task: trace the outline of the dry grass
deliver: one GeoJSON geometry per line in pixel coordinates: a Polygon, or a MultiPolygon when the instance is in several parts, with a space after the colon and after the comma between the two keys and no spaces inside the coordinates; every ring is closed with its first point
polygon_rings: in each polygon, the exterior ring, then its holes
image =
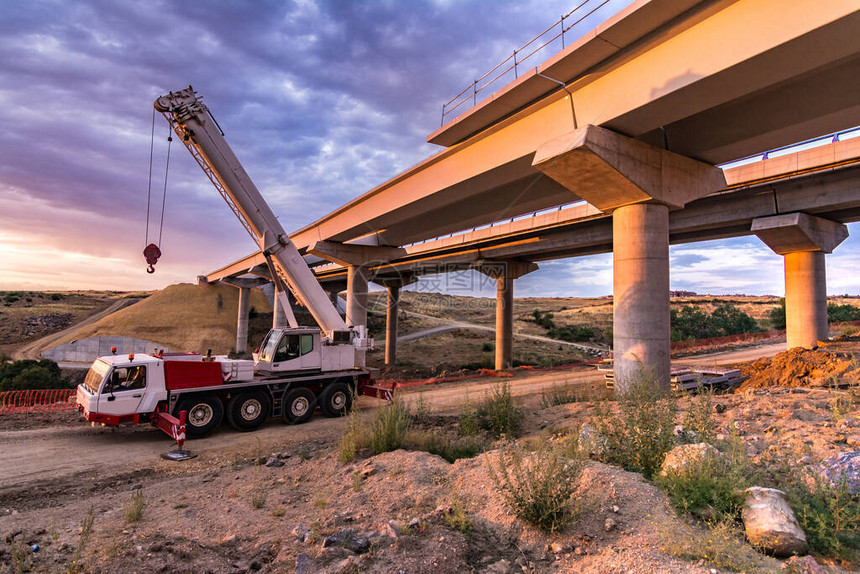
{"type": "MultiPolygon", "coordinates": [[[[151,340],[175,350],[190,350],[204,352],[210,348],[216,353],[226,353],[235,346],[236,320],[239,289],[227,286],[178,284],[170,286],[135,304],[110,315],[99,321],[74,332],[64,342],[93,336],[120,335],[151,340]]],[[[261,313],[271,313],[271,308],[264,294],[258,290],[252,290],[250,305],[261,313]]],[[[252,346],[256,341],[248,341],[252,346]]]]}

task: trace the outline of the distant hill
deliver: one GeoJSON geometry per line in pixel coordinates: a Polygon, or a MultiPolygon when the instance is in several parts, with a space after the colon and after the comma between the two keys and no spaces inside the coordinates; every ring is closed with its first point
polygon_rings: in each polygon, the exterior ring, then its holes
{"type": "MultiPolygon", "coordinates": [[[[226,353],[235,347],[239,290],[229,286],[178,284],[170,286],[131,306],[109,315],[95,323],[81,327],[57,342],[61,344],[89,337],[116,335],[150,340],[173,350],[206,352],[210,348],[215,353],[226,353]]],[[[258,313],[271,315],[272,308],[264,294],[256,289],[252,289],[250,305],[258,313]]],[[[249,342],[251,349],[258,342],[252,338],[249,342]]]]}

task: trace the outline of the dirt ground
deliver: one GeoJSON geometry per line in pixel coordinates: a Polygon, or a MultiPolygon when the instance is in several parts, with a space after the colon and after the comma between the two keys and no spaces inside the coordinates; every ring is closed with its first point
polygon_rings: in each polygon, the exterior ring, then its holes
{"type": "MultiPolygon", "coordinates": [[[[591,461],[580,479],[577,492],[585,508],[580,518],[559,534],[547,535],[516,519],[501,498],[488,470],[507,443],[495,441],[484,454],[451,464],[432,454],[402,450],[375,456],[362,452],[356,461],[344,464],[337,459],[338,443],[346,421],[318,416],[305,425],[290,428],[272,420],[255,433],[239,433],[226,428],[188,445],[199,457],[182,463],[163,461],[157,456],[170,448],[170,441],[156,429],[92,429],[70,413],[54,415],[17,415],[0,421],[0,564],[42,572],[61,572],[76,568],[84,572],[434,572],[584,572],[588,573],[679,572],[707,573],[724,571],[703,559],[681,558],[678,541],[703,541],[708,531],[675,513],[662,492],[638,475],[591,461]],[[351,530],[355,541],[368,540],[371,550],[357,554],[338,545],[326,546],[326,537],[351,530]],[[139,521],[126,519],[135,494],[146,502],[139,521]],[[272,466],[258,465],[260,458],[277,461],[272,466]],[[469,527],[455,521],[457,508],[469,527]]],[[[776,473],[775,460],[784,459],[800,464],[860,448],[860,407],[844,402],[845,391],[837,388],[770,386],[717,395],[714,400],[722,406],[712,414],[719,432],[737,432],[752,462],[776,473]]],[[[595,403],[588,401],[546,407],[541,396],[561,387],[591,388],[582,396],[591,396],[602,385],[595,370],[581,370],[522,374],[508,380],[526,414],[524,442],[578,427],[595,413],[595,403]]],[[[488,378],[408,389],[406,396],[413,404],[422,401],[434,412],[423,425],[426,432],[445,433],[456,427],[464,396],[478,400],[498,379],[488,378]]],[[[758,554],[739,539],[732,545],[749,573],[778,571],[782,562],[758,554]]],[[[381,403],[363,397],[358,408],[367,419],[381,403]]],[[[679,422],[694,398],[680,399],[679,422]]],[[[828,572],[843,572],[837,565],[818,558],[828,572]]]]}

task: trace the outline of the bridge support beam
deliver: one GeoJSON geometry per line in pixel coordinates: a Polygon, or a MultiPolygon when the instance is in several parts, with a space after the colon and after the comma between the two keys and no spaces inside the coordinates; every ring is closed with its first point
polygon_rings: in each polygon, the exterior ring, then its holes
{"type": "Polygon", "coordinates": [[[812,348],[817,346],[819,341],[827,340],[828,336],[825,254],[833,251],[848,235],[847,227],[843,224],[803,213],[791,213],[753,220],[752,231],[776,253],[784,256],[787,348],[801,347],[812,348]]]}
{"type": "Polygon", "coordinates": [[[354,244],[345,244],[328,241],[319,241],[307,248],[309,253],[347,267],[347,303],[345,322],[351,326],[367,326],[367,298],[369,270],[406,254],[404,249],[397,247],[354,244]]]}
{"type": "Polygon", "coordinates": [[[236,353],[242,353],[247,352],[248,348],[249,315],[250,305],[250,292],[251,288],[258,287],[268,282],[261,278],[229,278],[221,281],[239,289],[236,342],[235,349],[236,353]]]}
{"type": "Polygon", "coordinates": [[[495,370],[504,370],[512,367],[513,357],[513,318],[514,296],[514,280],[530,272],[537,270],[538,266],[532,262],[512,261],[481,261],[476,267],[479,271],[492,278],[496,279],[497,284],[496,293],[495,340],[495,370]]]}
{"type": "Polygon", "coordinates": [[[539,146],[533,161],[533,166],[603,212],[613,214],[614,308],[614,365],[616,390],[623,395],[644,372],[655,377],[662,390],[669,391],[670,361],[668,222],[668,210],[681,208],[688,202],[726,187],[722,171],[708,164],[629,138],[606,129],[591,125],[573,131],[539,146]]]}
{"type": "Polygon", "coordinates": [[[237,330],[235,349],[236,353],[242,353],[247,352],[248,346],[249,315],[250,303],[250,288],[246,287],[239,287],[237,330]]]}

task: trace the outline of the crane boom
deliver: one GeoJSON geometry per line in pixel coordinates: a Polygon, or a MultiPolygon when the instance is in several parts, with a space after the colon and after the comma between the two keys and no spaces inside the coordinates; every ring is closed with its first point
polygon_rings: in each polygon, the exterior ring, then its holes
{"type": "Polygon", "coordinates": [[[198,97],[190,85],[188,88],[159,97],[154,104],[156,110],[162,113],[248,232],[252,235],[262,251],[274,261],[273,277],[281,272],[297,300],[306,306],[323,332],[331,341],[348,342],[351,337],[349,329],[310,269],[233,152],[204,103],[198,97]]]}

